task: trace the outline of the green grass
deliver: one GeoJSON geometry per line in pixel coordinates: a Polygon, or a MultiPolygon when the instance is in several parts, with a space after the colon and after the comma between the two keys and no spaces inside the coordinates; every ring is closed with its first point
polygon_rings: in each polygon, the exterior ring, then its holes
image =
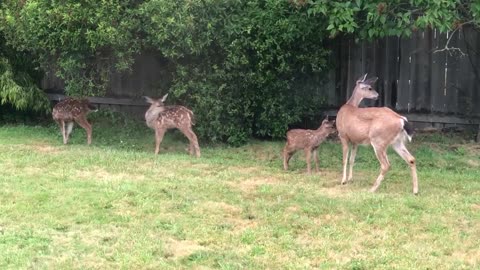
{"type": "Polygon", "coordinates": [[[360,147],[354,173],[354,182],[344,186],[338,185],[341,177],[341,151],[338,142],[332,139],[320,147],[321,172],[307,176],[302,152],[292,158],[290,171],[284,173],[280,153],[284,142],[253,141],[244,147],[232,148],[221,145],[202,145],[202,159],[191,158],[186,152],[186,141],[179,133],[168,133],[157,157],[153,156],[153,132],[141,124],[104,114],[93,115],[94,129],[93,144],[88,148],[84,131],[76,126],[69,146],[62,145],[60,132],[56,126],[0,126],[0,269],[7,269],[338,269],[480,269],[480,146],[453,136],[417,136],[409,147],[417,158],[420,192],[418,196],[413,195],[408,166],[394,153],[389,154],[392,168],[376,194],[367,192],[380,170],[371,148],[360,147]]]}

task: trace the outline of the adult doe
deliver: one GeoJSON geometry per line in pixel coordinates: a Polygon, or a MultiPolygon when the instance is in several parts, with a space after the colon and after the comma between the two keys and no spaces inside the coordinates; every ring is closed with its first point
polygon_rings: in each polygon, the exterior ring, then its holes
{"type": "Polygon", "coordinates": [[[187,137],[190,142],[188,150],[191,155],[194,155],[199,158],[201,155],[197,137],[191,128],[194,124],[194,115],[191,110],[183,106],[177,105],[169,106],[165,106],[164,103],[168,95],[167,93],[160,99],[154,99],[149,97],[145,97],[146,101],[151,104],[149,108],[145,114],[145,118],[147,126],[155,130],[155,154],[158,154],[160,150],[160,145],[163,139],[165,132],[169,129],[176,128],[182,132],[187,137]]]}
{"type": "Polygon", "coordinates": [[[303,148],[306,156],[307,168],[307,172],[311,174],[311,158],[312,152],[314,157],[315,165],[315,169],[317,173],[319,171],[318,164],[318,157],[317,150],[320,144],[331,134],[335,132],[334,121],[328,121],[328,117],[322,121],[321,125],[318,129],[314,130],[298,129],[293,129],[287,132],[287,142],[284,148],[283,153],[283,161],[284,169],[288,171],[288,164],[290,159],[296,151],[303,148]]]}
{"type": "Polygon", "coordinates": [[[96,108],[86,99],[66,98],[55,105],[52,111],[52,116],[55,121],[59,124],[62,134],[63,138],[63,143],[66,144],[68,143],[69,137],[73,129],[74,122],[76,122],[86,131],[87,135],[87,144],[90,145],[92,138],[92,125],[88,122],[86,117],[89,112],[96,110],[96,108]]]}
{"type": "Polygon", "coordinates": [[[337,128],[343,151],[343,171],[342,184],[352,180],[352,172],[356,154],[359,144],[371,144],[380,163],[381,167],[380,173],[370,191],[375,192],[381,183],[390,167],[390,165],[387,155],[387,148],[391,145],[394,150],[405,160],[410,167],[413,185],[413,193],[418,194],[418,183],[415,159],[409,152],[405,146],[406,140],[411,141],[412,129],[406,118],[386,107],[359,108],[358,106],[364,98],[369,99],[378,99],[378,94],[372,87],[378,78],[366,79],[366,74],[357,81],[351,97],[346,104],[341,107],[337,115],[337,128]],[[347,162],[349,165],[349,172],[347,181],[347,162]],[[349,151],[350,155],[349,163],[347,161],[349,151]]]}

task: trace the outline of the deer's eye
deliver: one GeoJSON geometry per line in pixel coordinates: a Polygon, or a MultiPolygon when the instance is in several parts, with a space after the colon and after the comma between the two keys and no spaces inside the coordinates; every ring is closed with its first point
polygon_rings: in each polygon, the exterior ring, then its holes
{"type": "Polygon", "coordinates": [[[372,90],[372,88],[370,87],[367,89],[372,90]]]}

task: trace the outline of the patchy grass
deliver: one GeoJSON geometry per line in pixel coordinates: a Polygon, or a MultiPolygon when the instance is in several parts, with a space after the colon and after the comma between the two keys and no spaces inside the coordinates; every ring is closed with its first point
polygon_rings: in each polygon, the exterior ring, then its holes
{"type": "Polygon", "coordinates": [[[73,269],[303,269],[472,269],[480,268],[480,161],[478,145],[452,136],[419,135],[409,147],[417,158],[420,189],[420,195],[413,196],[408,166],[392,152],[388,155],[393,166],[376,195],[368,192],[379,170],[373,151],[366,147],[359,149],[353,183],[343,186],[338,185],[341,177],[341,152],[339,144],[333,139],[320,146],[320,172],[307,176],[303,153],[298,153],[292,158],[290,171],[283,172],[281,157],[282,142],[253,141],[244,147],[232,148],[221,145],[203,145],[201,159],[190,158],[185,151],[187,140],[177,133],[167,134],[158,157],[153,156],[153,132],[142,125],[106,114],[93,116],[94,128],[93,144],[88,148],[84,131],[76,127],[70,145],[62,146],[60,132],[56,126],[0,126],[0,268],[73,269]]]}

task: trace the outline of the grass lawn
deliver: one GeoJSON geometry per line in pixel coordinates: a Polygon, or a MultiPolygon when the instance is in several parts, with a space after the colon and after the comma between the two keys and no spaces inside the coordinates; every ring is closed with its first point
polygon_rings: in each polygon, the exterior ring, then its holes
{"type": "Polygon", "coordinates": [[[45,126],[1,125],[0,130],[0,269],[330,269],[480,269],[480,145],[452,135],[417,135],[409,148],[417,158],[420,194],[413,196],[409,167],[392,151],[389,155],[392,167],[376,194],[367,192],[380,170],[371,148],[359,148],[353,183],[341,187],[341,152],[339,142],[331,140],[322,145],[319,151],[321,171],[308,176],[302,151],[292,158],[290,171],[283,172],[281,157],[282,142],[255,141],[238,148],[202,144],[202,159],[189,157],[185,150],[188,141],[180,135],[169,131],[163,143],[159,157],[153,155],[153,132],[142,125],[101,114],[94,117],[93,145],[87,147],[85,132],[76,125],[69,145],[64,147],[58,127],[52,124],[45,126]]]}

